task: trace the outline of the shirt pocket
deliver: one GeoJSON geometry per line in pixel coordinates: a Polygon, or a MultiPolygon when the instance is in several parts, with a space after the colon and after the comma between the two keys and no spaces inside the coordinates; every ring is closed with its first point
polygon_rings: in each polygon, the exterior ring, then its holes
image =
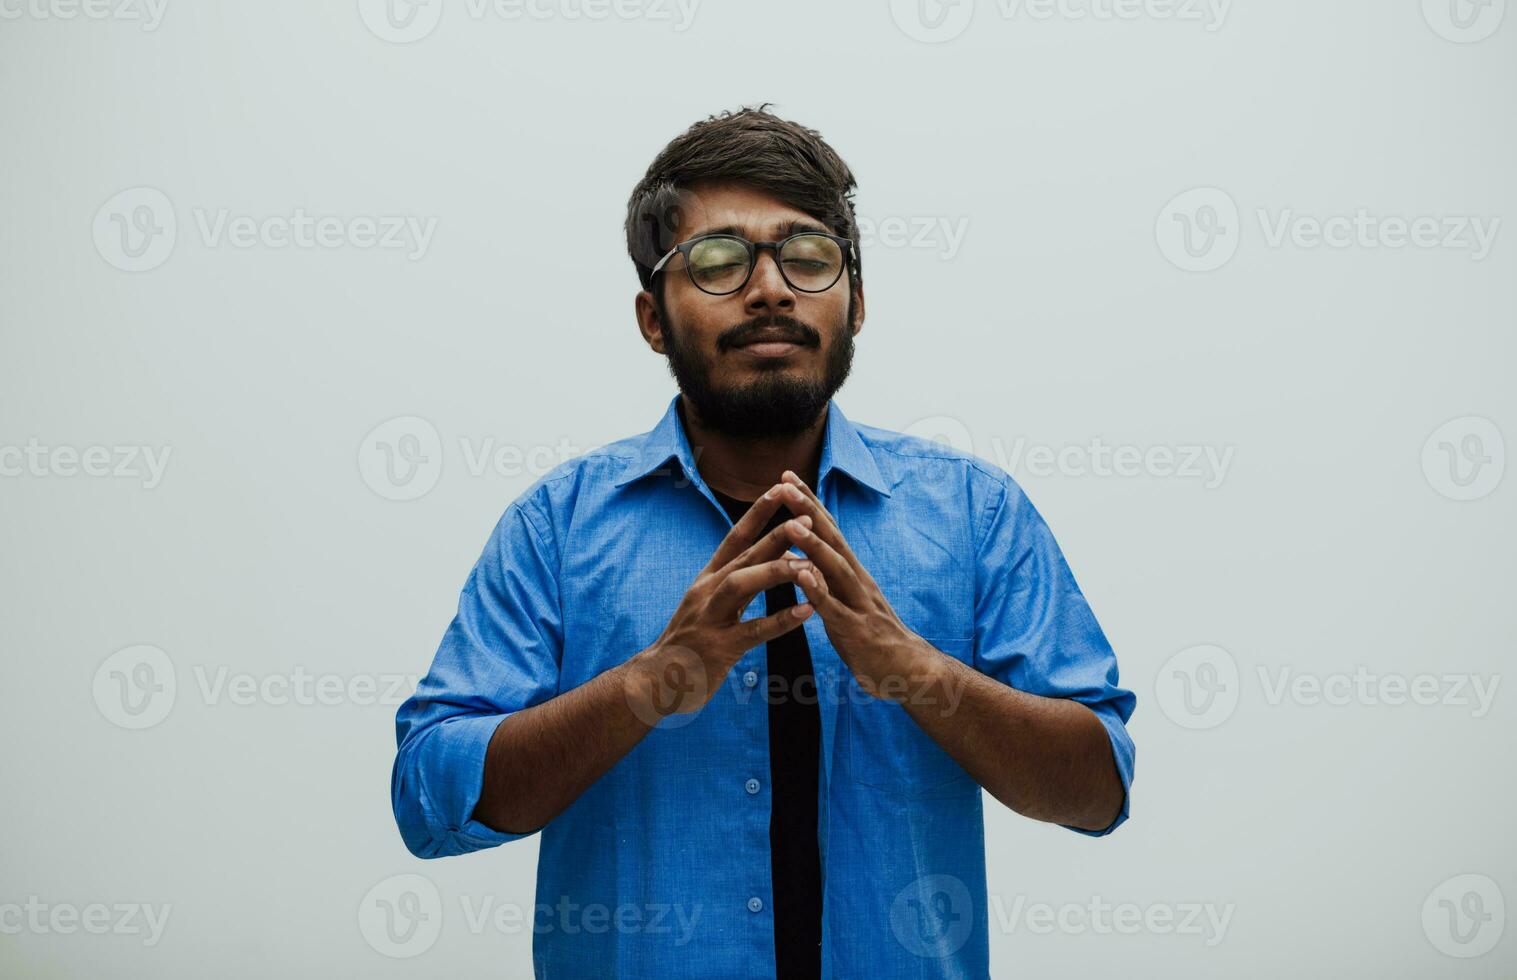
{"type": "MultiPolygon", "coordinates": [[[[977,791],[978,783],[919,726],[901,703],[869,697],[850,673],[846,682],[845,712],[847,717],[848,755],[852,780],[896,799],[920,799],[958,795],[977,791]]],[[[974,638],[923,638],[938,650],[971,664],[974,638]]],[[[906,697],[919,697],[920,683],[912,681],[906,697]]],[[[929,706],[929,710],[949,711],[949,702],[929,706]]]]}

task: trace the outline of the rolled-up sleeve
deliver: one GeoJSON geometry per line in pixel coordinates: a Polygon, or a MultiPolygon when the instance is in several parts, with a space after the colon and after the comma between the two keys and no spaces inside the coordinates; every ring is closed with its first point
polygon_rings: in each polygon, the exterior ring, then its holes
{"type": "Polygon", "coordinates": [[[397,754],[392,773],[392,803],[399,830],[408,849],[418,857],[431,858],[466,853],[530,835],[497,832],[472,817],[481,789],[486,750],[497,725],[511,714],[556,695],[562,647],[562,622],[557,581],[557,552],[550,522],[529,497],[513,502],[500,520],[461,593],[458,608],[429,669],[414,693],[397,711],[397,754]]]}
{"type": "Polygon", "coordinates": [[[1071,699],[1089,706],[1106,729],[1124,792],[1121,810],[1110,826],[1097,831],[1069,828],[1094,837],[1111,833],[1127,819],[1135,748],[1126,726],[1137,702],[1133,693],[1119,686],[1117,658],[1072,574],[1048,526],[1018,486],[1006,476],[985,501],[986,524],[977,553],[975,628],[976,668],[1021,691],[1047,697],[1071,699]]]}

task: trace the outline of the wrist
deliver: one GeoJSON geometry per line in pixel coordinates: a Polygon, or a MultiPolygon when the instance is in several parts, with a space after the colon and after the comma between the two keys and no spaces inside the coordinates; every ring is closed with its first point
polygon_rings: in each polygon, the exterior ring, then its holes
{"type": "Polygon", "coordinates": [[[668,715],[696,711],[706,702],[709,686],[706,667],[698,655],[690,648],[657,642],[627,660],[625,666],[624,688],[635,713],[647,723],[656,724],[668,715]]]}
{"type": "Polygon", "coordinates": [[[944,655],[919,635],[907,630],[892,659],[892,673],[899,680],[881,690],[889,700],[904,704],[919,692],[936,689],[943,679],[944,655]]]}

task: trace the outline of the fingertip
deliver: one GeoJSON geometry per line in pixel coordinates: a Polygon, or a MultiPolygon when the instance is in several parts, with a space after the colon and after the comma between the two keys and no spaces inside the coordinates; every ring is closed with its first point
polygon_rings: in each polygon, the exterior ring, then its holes
{"type": "Polygon", "coordinates": [[[797,619],[803,619],[810,615],[813,608],[810,602],[798,604],[792,607],[792,616],[797,619]]]}

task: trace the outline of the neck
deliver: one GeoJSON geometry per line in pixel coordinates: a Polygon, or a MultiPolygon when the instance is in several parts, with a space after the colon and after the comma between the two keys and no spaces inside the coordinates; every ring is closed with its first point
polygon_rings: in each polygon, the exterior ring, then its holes
{"type": "Polygon", "coordinates": [[[708,485],[717,491],[740,500],[750,501],[756,499],[780,480],[784,470],[792,470],[814,489],[816,481],[828,413],[825,409],[813,423],[800,433],[774,438],[742,439],[715,431],[703,425],[687,399],[680,395],[679,409],[699,472],[708,485]]]}

